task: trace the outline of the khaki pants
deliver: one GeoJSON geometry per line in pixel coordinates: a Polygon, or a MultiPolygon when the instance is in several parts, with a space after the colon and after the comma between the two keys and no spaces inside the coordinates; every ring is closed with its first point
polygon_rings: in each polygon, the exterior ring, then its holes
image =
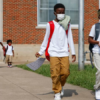
{"type": "Polygon", "coordinates": [[[96,89],[95,94],[95,98],[99,100],[100,100],[100,55],[97,53],[93,54],[94,56],[94,62],[96,69],[97,67],[96,78],[96,82],[94,86],[95,91],[96,89]]]}
{"type": "Polygon", "coordinates": [[[50,69],[52,81],[53,87],[52,88],[55,93],[57,93],[61,92],[62,88],[62,85],[63,87],[65,83],[67,78],[68,77],[70,73],[69,68],[69,57],[50,57],[50,69]]]}
{"type": "Polygon", "coordinates": [[[12,62],[12,56],[10,55],[6,55],[6,63],[11,62],[12,62]]]}
{"type": "Polygon", "coordinates": [[[97,53],[93,54],[94,56],[94,63],[97,70],[96,75],[96,84],[94,85],[94,89],[98,89],[100,86],[100,55],[97,53]]]}

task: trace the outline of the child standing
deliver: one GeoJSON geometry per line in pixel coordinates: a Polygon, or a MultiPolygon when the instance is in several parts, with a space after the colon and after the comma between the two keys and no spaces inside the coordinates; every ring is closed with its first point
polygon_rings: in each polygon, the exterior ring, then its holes
{"type": "Polygon", "coordinates": [[[12,67],[12,59],[14,56],[14,49],[12,45],[12,40],[7,40],[7,47],[5,48],[6,50],[6,63],[8,63],[8,67],[12,67]]]}
{"type": "Polygon", "coordinates": [[[65,22],[64,20],[64,25],[66,26],[66,30],[63,25],[62,26],[59,22],[63,21],[65,18],[65,7],[64,5],[59,3],[54,6],[54,13],[56,17],[57,18],[50,23],[47,23],[46,32],[43,43],[42,43],[40,51],[34,55],[37,57],[41,56],[45,51],[48,45],[48,41],[50,41],[49,45],[48,52],[50,56],[50,70],[51,74],[52,82],[53,87],[52,88],[55,94],[55,96],[54,100],[61,100],[61,96],[65,95],[64,94],[63,86],[65,85],[66,80],[70,73],[69,68],[69,45],[70,47],[72,52],[72,56],[73,62],[76,60],[76,56],[75,53],[73,40],[71,28],[70,21],[70,17],[67,18],[65,22]],[[49,39],[51,31],[51,25],[49,24],[52,24],[53,30],[54,28],[53,34],[50,40],[49,39]]]}

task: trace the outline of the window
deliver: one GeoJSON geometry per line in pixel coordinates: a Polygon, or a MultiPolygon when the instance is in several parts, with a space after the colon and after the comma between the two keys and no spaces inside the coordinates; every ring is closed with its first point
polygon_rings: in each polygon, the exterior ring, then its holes
{"type": "Polygon", "coordinates": [[[55,19],[54,10],[54,8],[53,8],[55,4],[60,3],[64,4],[66,8],[66,12],[65,10],[66,15],[69,15],[71,18],[71,24],[74,25],[78,25],[79,19],[79,0],[38,0],[38,25],[46,25],[47,22],[52,20],[55,19]]]}

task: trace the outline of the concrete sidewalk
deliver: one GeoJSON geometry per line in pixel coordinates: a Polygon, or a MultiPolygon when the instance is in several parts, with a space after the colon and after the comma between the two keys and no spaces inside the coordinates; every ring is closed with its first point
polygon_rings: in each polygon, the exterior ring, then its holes
{"type": "MultiPolygon", "coordinates": [[[[3,64],[1,64],[0,71],[0,100],[54,100],[54,95],[52,91],[52,82],[50,78],[42,76],[32,72],[21,69],[16,67],[10,68],[5,67],[5,65],[3,64]]],[[[66,84],[64,87],[65,94],[63,98],[61,99],[64,100],[95,100],[93,91],[88,90],[77,86],[69,85],[71,84],[66,84]]]]}

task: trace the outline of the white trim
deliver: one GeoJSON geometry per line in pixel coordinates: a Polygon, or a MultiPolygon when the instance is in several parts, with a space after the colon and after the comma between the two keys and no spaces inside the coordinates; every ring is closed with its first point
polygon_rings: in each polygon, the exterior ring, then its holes
{"type": "MultiPolygon", "coordinates": [[[[0,42],[3,42],[3,0],[0,0],[0,42]]],[[[2,46],[0,46],[0,62],[4,61],[3,60],[3,53],[2,46]]]]}
{"type": "Polygon", "coordinates": [[[0,0],[0,41],[3,42],[3,0],[0,0]]]}
{"type": "MultiPolygon", "coordinates": [[[[36,25],[36,29],[46,29],[46,24],[42,24],[37,26],[36,25]]],[[[71,28],[74,29],[78,29],[78,25],[71,25],[71,28]]]]}
{"type": "Polygon", "coordinates": [[[38,15],[39,17],[39,11],[38,13],[39,9],[39,0],[37,0],[37,26],[39,22],[38,15]]]}
{"type": "Polygon", "coordinates": [[[99,1],[99,10],[100,8],[100,0],[99,1]]]}

